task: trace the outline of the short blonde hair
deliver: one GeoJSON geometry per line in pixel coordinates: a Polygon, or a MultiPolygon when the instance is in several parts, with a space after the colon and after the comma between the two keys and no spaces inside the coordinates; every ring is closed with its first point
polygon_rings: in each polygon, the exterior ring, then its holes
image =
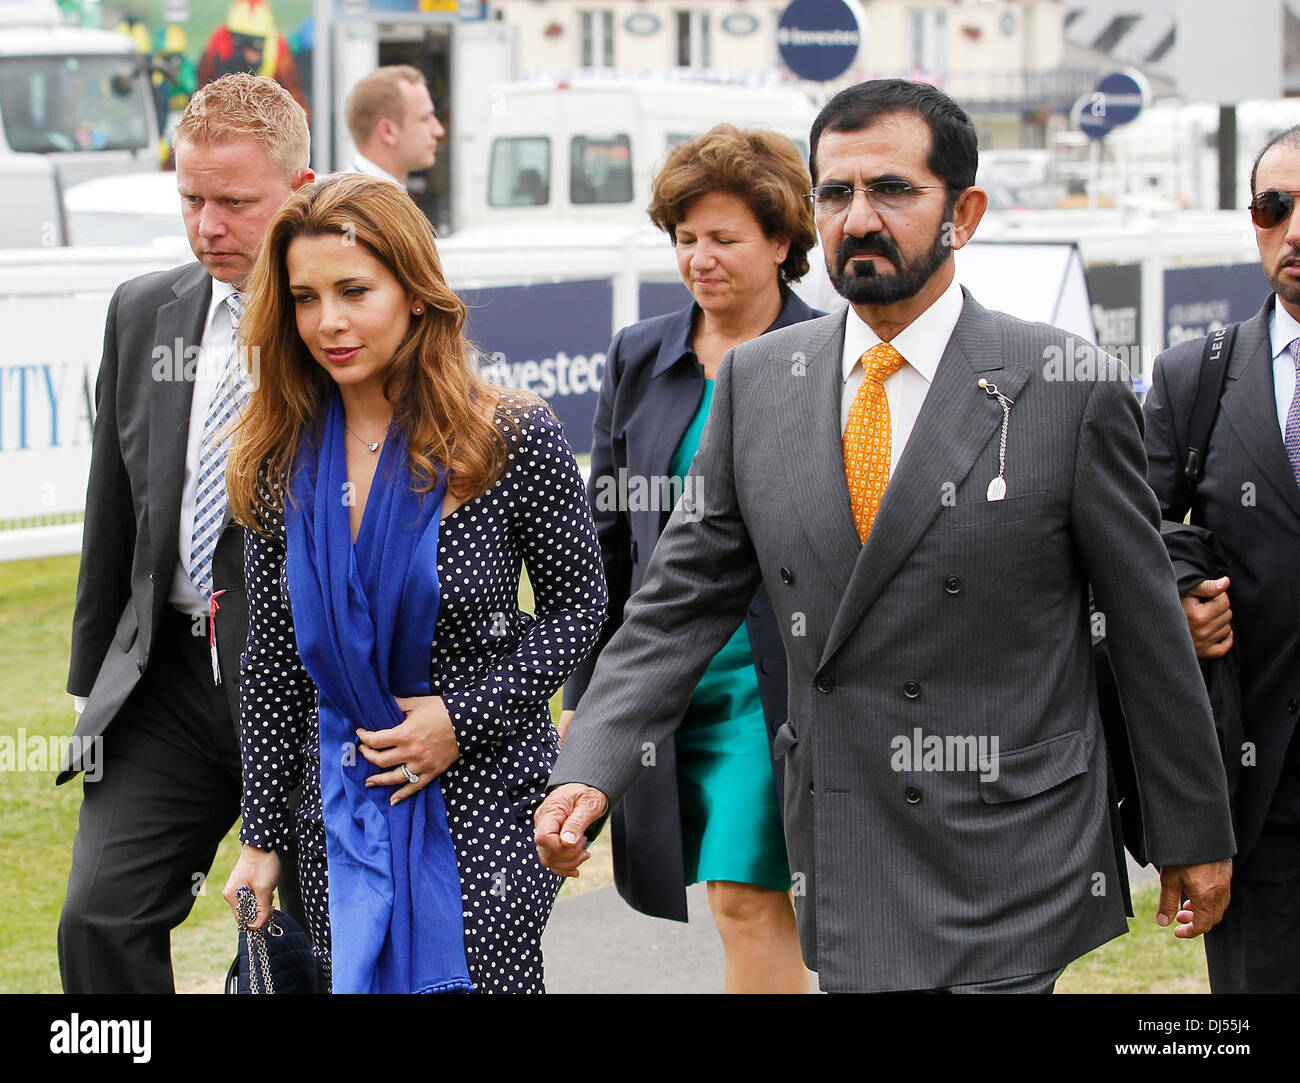
{"type": "Polygon", "coordinates": [[[220,143],[240,138],[248,138],[259,144],[289,183],[298,171],[309,167],[310,137],[306,113],[285,89],[273,79],[235,72],[202,86],[192,97],[176,130],[176,142],[186,139],[197,145],[220,143]]]}
{"type": "Polygon", "coordinates": [[[408,65],[387,65],[372,71],[357,82],[349,93],[346,103],[346,120],[354,143],[360,148],[368,141],[380,119],[387,118],[400,125],[404,122],[406,103],[400,87],[400,83],[426,84],[425,76],[417,69],[408,65]]]}

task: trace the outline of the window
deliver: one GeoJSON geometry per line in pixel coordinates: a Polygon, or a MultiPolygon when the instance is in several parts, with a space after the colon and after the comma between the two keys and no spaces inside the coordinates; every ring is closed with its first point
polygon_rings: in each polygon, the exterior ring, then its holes
{"type": "Polygon", "coordinates": [[[942,9],[929,8],[911,10],[911,69],[929,73],[943,73],[947,66],[946,33],[946,12],[942,9]]]}
{"type": "Polygon", "coordinates": [[[581,37],[579,66],[586,67],[614,67],[614,15],[612,9],[602,11],[584,11],[580,13],[581,37]]]}
{"type": "Polygon", "coordinates": [[[712,65],[710,27],[710,16],[708,12],[694,11],[677,11],[677,67],[708,68],[712,65]]]}
{"type": "Polygon", "coordinates": [[[633,187],[629,136],[624,134],[597,138],[577,136],[572,139],[570,149],[570,199],[573,204],[607,204],[632,202],[633,187]]]}
{"type": "Polygon", "coordinates": [[[14,151],[45,153],[144,148],[149,142],[148,108],[139,72],[142,59],[132,56],[81,56],[17,57],[0,61],[0,110],[9,144],[14,151]]]}
{"type": "Polygon", "coordinates": [[[524,137],[520,138],[499,138],[494,140],[492,149],[488,201],[490,206],[528,206],[543,205],[549,203],[550,161],[550,139],[543,137],[524,137]]]}

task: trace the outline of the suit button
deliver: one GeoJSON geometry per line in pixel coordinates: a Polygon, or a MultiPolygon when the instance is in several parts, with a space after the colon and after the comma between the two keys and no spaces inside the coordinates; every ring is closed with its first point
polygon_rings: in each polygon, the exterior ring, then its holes
{"type": "Polygon", "coordinates": [[[947,592],[951,594],[956,594],[960,592],[962,588],[962,581],[959,576],[952,575],[945,578],[944,583],[944,587],[947,592]]]}
{"type": "Polygon", "coordinates": [[[816,682],[817,689],[824,694],[828,694],[834,690],[835,683],[831,678],[823,677],[816,682]]]}
{"type": "Polygon", "coordinates": [[[756,618],[761,615],[761,611],[758,605],[751,605],[749,611],[749,615],[756,618]]]}
{"type": "Polygon", "coordinates": [[[787,568],[783,567],[780,570],[780,575],[783,582],[788,585],[793,583],[793,575],[787,568]]]}
{"type": "Polygon", "coordinates": [[[1295,699],[1290,699],[1287,704],[1287,709],[1289,713],[1296,713],[1299,706],[1295,699]]]}
{"type": "Polygon", "coordinates": [[[904,695],[908,698],[916,698],[920,695],[921,687],[917,681],[909,680],[903,686],[904,695]]]}
{"type": "Polygon", "coordinates": [[[921,802],[922,798],[922,792],[917,786],[907,786],[903,792],[904,797],[907,803],[915,805],[921,802]]]}
{"type": "Polygon", "coordinates": [[[770,674],[771,670],[771,661],[767,658],[760,659],[759,668],[759,672],[764,675],[770,674]]]}
{"type": "Polygon", "coordinates": [[[137,669],[139,673],[143,673],[145,668],[145,662],[141,659],[137,658],[136,663],[137,669]]]}
{"type": "Polygon", "coordinates": [[[814,786],[811,780],[809,784],[808,791],[810,796],[815,796],[814,786]]]}
{"type": "Polygon", "coordinates": [[[638,549],[636,540],[632,540],[630,544],[630,553],[632,562],[635,564],[638,559],[638,549]]]}

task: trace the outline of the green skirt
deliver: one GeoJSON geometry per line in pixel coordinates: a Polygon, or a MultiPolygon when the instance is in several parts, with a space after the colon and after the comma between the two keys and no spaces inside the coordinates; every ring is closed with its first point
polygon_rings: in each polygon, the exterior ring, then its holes
{"type": "Polygon", "coordinates": [[[727,881],[747,883],[784,891],[791,887],[779,801],[774,782],[770,747],[747,631],[743,623],[728,643],[718,652],[696,689],[687,712],[675,736],[678,787],[686,882],[727,881]]]}

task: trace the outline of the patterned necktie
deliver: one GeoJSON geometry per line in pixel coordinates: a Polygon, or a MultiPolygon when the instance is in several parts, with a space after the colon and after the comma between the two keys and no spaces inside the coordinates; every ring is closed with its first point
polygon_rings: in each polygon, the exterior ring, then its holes
{"type": "Polygon", "coordinates": [[[238,344],[238,331],[242,301],[240,293],[233,293],[226,300],[232,323],[231,348],[217,382],[204,424],[195,505],[189,573],[191,581],[206,601],[212,593],[212,561],[227,509],[225,474],[226,459],[231,437],[228,429],[248,397],[249,389],[242,367],[238,344]]]}
{"type": "Polygon", "coordinates": [[[864,353],[860,359],[865,375],[852,404],[843,438],[845,469],[853,515],[861,541],[866,543],[889,479],[891,452],[891,419],[883,381],[900,369],[906,360],[890,344],[880,343],[864,353]]]}
{"type": "Polygon", "coordinates": [[[1298,485],[1300,485],[1300,337],[1290,342],[1289,349],[1296,367],[1296,382],[1287,416],[1284,437],[1284,444],[1298,485]]]}

